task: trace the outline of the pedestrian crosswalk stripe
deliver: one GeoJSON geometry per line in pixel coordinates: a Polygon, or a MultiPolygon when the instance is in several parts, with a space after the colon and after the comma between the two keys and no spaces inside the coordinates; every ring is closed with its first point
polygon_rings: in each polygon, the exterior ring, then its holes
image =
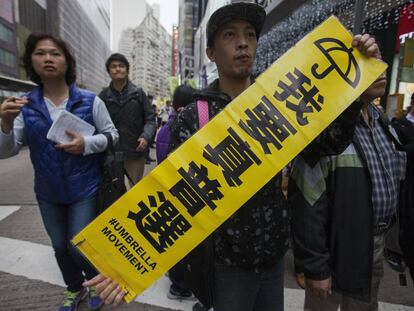
{"type": "Polygon", "coordinates": [[[5,205],[7,206],[0,206],[0,221],[6,218],[10,215],[15,212],[19,209],[20,209],[20,206],[9,206],[5,205]]]}

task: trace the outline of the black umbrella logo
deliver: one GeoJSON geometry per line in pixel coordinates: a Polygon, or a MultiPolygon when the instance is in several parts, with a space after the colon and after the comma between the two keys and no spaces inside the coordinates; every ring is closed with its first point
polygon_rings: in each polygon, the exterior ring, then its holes
{"type": "Polygon", "coordinates": [[[322,79],[328,75],[332,70],[335,70],[351,87],[355,88],[358,84],[360,80],[360,69],[353,54],[352,55],[353,47],[349,48],[341,41],[337,39],[333,38],[324,38],[316,41],[314,43],[330,62],[330,66],[326,68],[323,72],[319,73],[317,71],[319,64],[314,64],[311,69],[313,75],[318,79],[322,79]],[[339,51],[346,53],[348,57],[348,63],[346,68],[340,68],[332,56],[333,52],[336,52],[339,51]]]}

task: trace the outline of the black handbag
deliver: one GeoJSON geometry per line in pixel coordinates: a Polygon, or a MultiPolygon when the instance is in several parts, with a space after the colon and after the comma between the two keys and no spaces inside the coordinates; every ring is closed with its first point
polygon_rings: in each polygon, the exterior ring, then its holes
{"type": "Polygon", "coordinates": [[[111,134],[105,132],[104,134],[108,141],[107,149],[104,153],[103,160],[103,170],[100,184],[98,192],[98,212],[100,213],[110,206],[120,197],[126,192],[126,187],[124,181],[124,172],[123,155],[122,151],[118,150],[116,145],[114,143],[111,134]]]}

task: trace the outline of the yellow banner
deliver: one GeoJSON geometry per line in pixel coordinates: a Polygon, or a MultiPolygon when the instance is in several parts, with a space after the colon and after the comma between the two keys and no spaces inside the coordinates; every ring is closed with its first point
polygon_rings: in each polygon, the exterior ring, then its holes
{"type": "Polygon", "coordinates": [[[133,188],[77,235],[73,241],[80,250],[101,273],[117,281],[128,293],[125,298],[128,302],[147,288],[217,228],[290,161],[360,95],[386,68],[385,63],[372,59],[368,59],[351,47],[351,36],[335,17],[331,17],[291,49],[258,78],[255,83],[233,101],[219,114],[181,146],[133,188]]]}

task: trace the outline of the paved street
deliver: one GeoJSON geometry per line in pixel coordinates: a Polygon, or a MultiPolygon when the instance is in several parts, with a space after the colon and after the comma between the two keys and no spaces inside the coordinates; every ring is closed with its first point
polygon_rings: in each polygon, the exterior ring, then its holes
{"type": "MultiPolygon", "coordinates": [[[[56,310],[59,304],[64,285],[55,261],[49,239],[44,230],[33,192],[33,173],[27,149],[25,149],[16,157],[0,161],[0,310],[56,310]]],[[[414,311],[414,289],[411,281],[407,287],[399,287],[398,282],[398,275],[393,272],[386,266],[385,277],[380,290],[381,310],[391,310],[414,311]]],[[[121,306],[116,310],[145,310],[150,311],[173,310],[191,310],[192,303],[184,303],[168,300],[165,296],[170,283],[166,278],[162,278],[143,294],[133,303],[121,306]]],[[[300,311],[303,303],[303,291],[298,289],[294,281],[291,254],[286,257],[285,293],[286,301],[286,311],[300,311]]],[[[86,304],[83,302],[79,310],[87,310],[86,304]]],[[[147,173],[153,167],[147,165],[147,173]]],[[[108,306],[102,310],[110,310],[108,306]]]]}

